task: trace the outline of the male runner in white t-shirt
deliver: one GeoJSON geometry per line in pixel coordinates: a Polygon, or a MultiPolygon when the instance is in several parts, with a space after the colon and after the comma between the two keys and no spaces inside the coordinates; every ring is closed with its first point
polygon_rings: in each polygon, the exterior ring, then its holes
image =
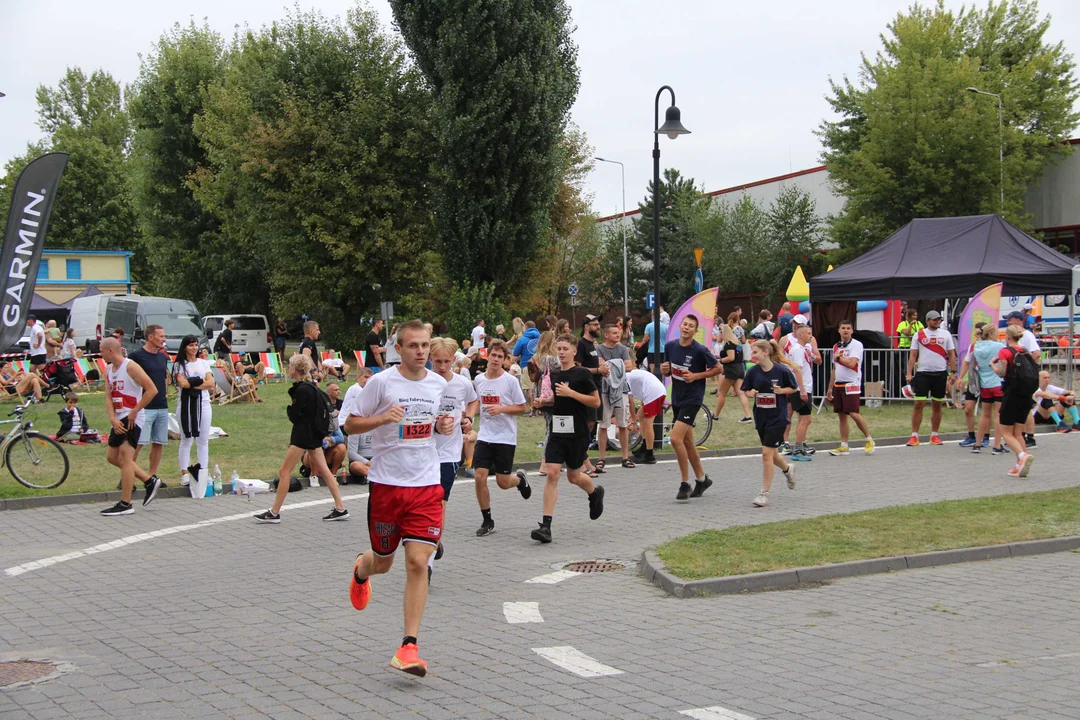
{"type": "Polygon", "coordinates": [[[368,512],[368,527],[372,548],[357,557],[350,583],[350,599],[355,608],[363,611],[371,598],[370,576],[388,572],[399,544],[404,543],[407,574],[404,595],[404,639],[391,661],[391,667],[422,677],[428,665],[418,656],[417,637],[428,593],[428,557],[434,553],[441,537],[443,490],[440,481],[439,456],[434,433],[452,434],[457,419],[437,416],[447,384],[439,375],[426,369],[431,337],[421,321],[403,322],[396,338],[402,363],[376,375],[365,386],[346,421],[345,430],[351,434],[372,432],[373,454],[369,477],[371,485],[368,512]]]}
{"type": "Polygon", "coordinates": [[[498,487],[504,490],[516,488],[524,499],[529,499],[532,491],[524,472],[519,470],[514,474],[513,468],[517,437],[517,415],[524,413],[528,408],[518,379],[503,369],[503,364],[510,354],[506,345],[501,339],[489,342],[487,371],[473,379],[481,409],[479,431],[473,452],[473,467],[475,471],[475,492],[483,518],[482,524],[475,534],[481,538],[494,532],[495,525],[491,515],[491,499],[487,481],[489,474],[494,471],[498,487]]]}
{"type": "Polygon", "coordinates": [[[915,334],[908,360],[907,379],[915,399],[911,420],[912,434],[906,445],[911,448],[920,445],[919,433],[923,416],[923,409],[928,398],[932,403],[930,445],[942,445],[938,432],[942,415],[942,410],[949,384],[949,377],[956,371],[956,347],[952,336],[947,329],[941,327],[942,317],[936,310],[926,313],[927,326],[915,334]]]}

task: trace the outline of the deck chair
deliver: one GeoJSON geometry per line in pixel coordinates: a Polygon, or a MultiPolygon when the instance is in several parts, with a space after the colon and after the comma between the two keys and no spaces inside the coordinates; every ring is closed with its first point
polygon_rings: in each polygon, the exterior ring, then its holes
{"type": "Polygon", "coordinates": [[[74,371],[78,380],[77,385],[83,389],[88,390],[90,389],[89,381],[87,379],[86,374],[88,367],[83,365],[85,358],[75,358],[73,366],[74,371]]]}
{"type": "Polygon", "coordinates": [[[284,373],[282,369],[280,359],[277,353],[259,353],[259,360],[264,364],[264,372],[267,380],[280,381],[284,378],[284,373]]]}
{"type": "Polygon", "coordinates": [[[236,379],[231,367],[227,365],[223,366],[215,364],[213,370],[215,382],[226,396],[218,402],[222,405],[245,399],[250,402],[254,402],[255,386],[253,382],[246,385],[236,379]]]}
{"type": "Polygon", "coordinates": [[[354,350],[353,353],[357,363],[357,369],[365,367],[363,356],[363,352],[359,350],[354,350]]]}

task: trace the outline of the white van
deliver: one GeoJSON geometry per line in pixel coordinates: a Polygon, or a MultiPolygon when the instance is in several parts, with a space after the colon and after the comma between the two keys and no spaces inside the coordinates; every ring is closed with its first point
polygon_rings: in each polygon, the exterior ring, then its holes
{"type": "Polygon", "coordinates": [[[69,327],[74,328],[76,345],[82,347],[88,352],[98,352],[101,338],[110,336],[115,328],[124,328],[123,345],[129,352],[144,345],[144,328],[151,324],[161,325],[165,331],[167,352],[177,353],[181,339],[188,334],[201,338],[200,346],[206,344],[197,309],[191,301],[181,299],[132,295],[98,295],[74,299],[69,316],[69,327]]]}
{"type": "Polygon", "coordinates": [[[227,320],[234,320],[232,348],[234,353],[267,353],[272,352],[273,344],[272,332],[266,316],[250,314],[234,315],[208,315],[203,318],[203,327],[209,340],[212,349],[227,320]]]}

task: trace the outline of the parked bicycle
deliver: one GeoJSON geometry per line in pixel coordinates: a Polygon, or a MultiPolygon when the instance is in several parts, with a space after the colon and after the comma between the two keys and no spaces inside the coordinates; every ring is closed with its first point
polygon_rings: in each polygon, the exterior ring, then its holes
{"type": "MultiPolygon", "coordinates": [[[[712,414],[707,407],[702,406],[693,426],[693,437],[695,446],[702,446],[708,439],[712,430],[714,419],[712,414]]],[[[674,420],[672,406],[669,402],[665,400],[663,415],[663,438],[662,447],[670,449],[670,435],[674,420]]],[[[629,440],[632,454],[637,455],[643,454],[645,450],[643,439],[639,431],[631,432],[629,440]]],[[[655,449],[660,450],[661,445],[655,449]]]]}
{"type": "Polygon", "coordinates": [[[33,420],[24,420],[23,415],[33,403],[28,401],[13,408],[8,417],[15,416],[14,420],[1,420],[0,425],[14,425],[0,443],[0,453],[6,466],[17,481],[26,487],[36,489],[49,489],[59,487],[66,479],[69,472],[69,460],[62,446],[51,437],[32,429],[33,420]]]}

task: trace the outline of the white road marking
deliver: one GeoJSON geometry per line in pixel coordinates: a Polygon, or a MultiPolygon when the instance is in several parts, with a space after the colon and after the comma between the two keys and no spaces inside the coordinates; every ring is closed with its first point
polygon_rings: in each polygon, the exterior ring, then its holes
{"type": "Polygon", "coordinates": [[[538,576],[523,582],[530,584],[555,584],[572,577],[578,576],[583,573],[565,570],[560,570],[553,573],[538,576]]]}
{"type": "Polygon", "coordinates": [[[733,711],[727,709],[720,706],[712,706],[710,707],[685,710],[678,712],[682,715],[690,717],[696,720],[755,720],[753,717],[733,711]]]}
{"type": "Polygon", "coordinates": [[[561,646],[545,648],[533,648],[533,651],[558,666],[583,678],[590,678],[622,674],[622,671],[602,663],[570,646],[561,646]]]}
{"type": "Polygon", "coordinates": [[[1056,655],[1030,658],[1025,660],[1007,661],[996,661],[977,664],[977,667],[986,668],[1012,665],[1027,662],[1035,662],[1050,661],[1062,659],[1067,659],[1076,657],[1080,657],[1080,652],[1073,652],[1056,655]]]}
{"type": "Polygon", "coordinates": [[[545,622],[539,611],[539,602],[503,602],[503,611],[508,623],[513,624],[542,623],[545,622]]]}

